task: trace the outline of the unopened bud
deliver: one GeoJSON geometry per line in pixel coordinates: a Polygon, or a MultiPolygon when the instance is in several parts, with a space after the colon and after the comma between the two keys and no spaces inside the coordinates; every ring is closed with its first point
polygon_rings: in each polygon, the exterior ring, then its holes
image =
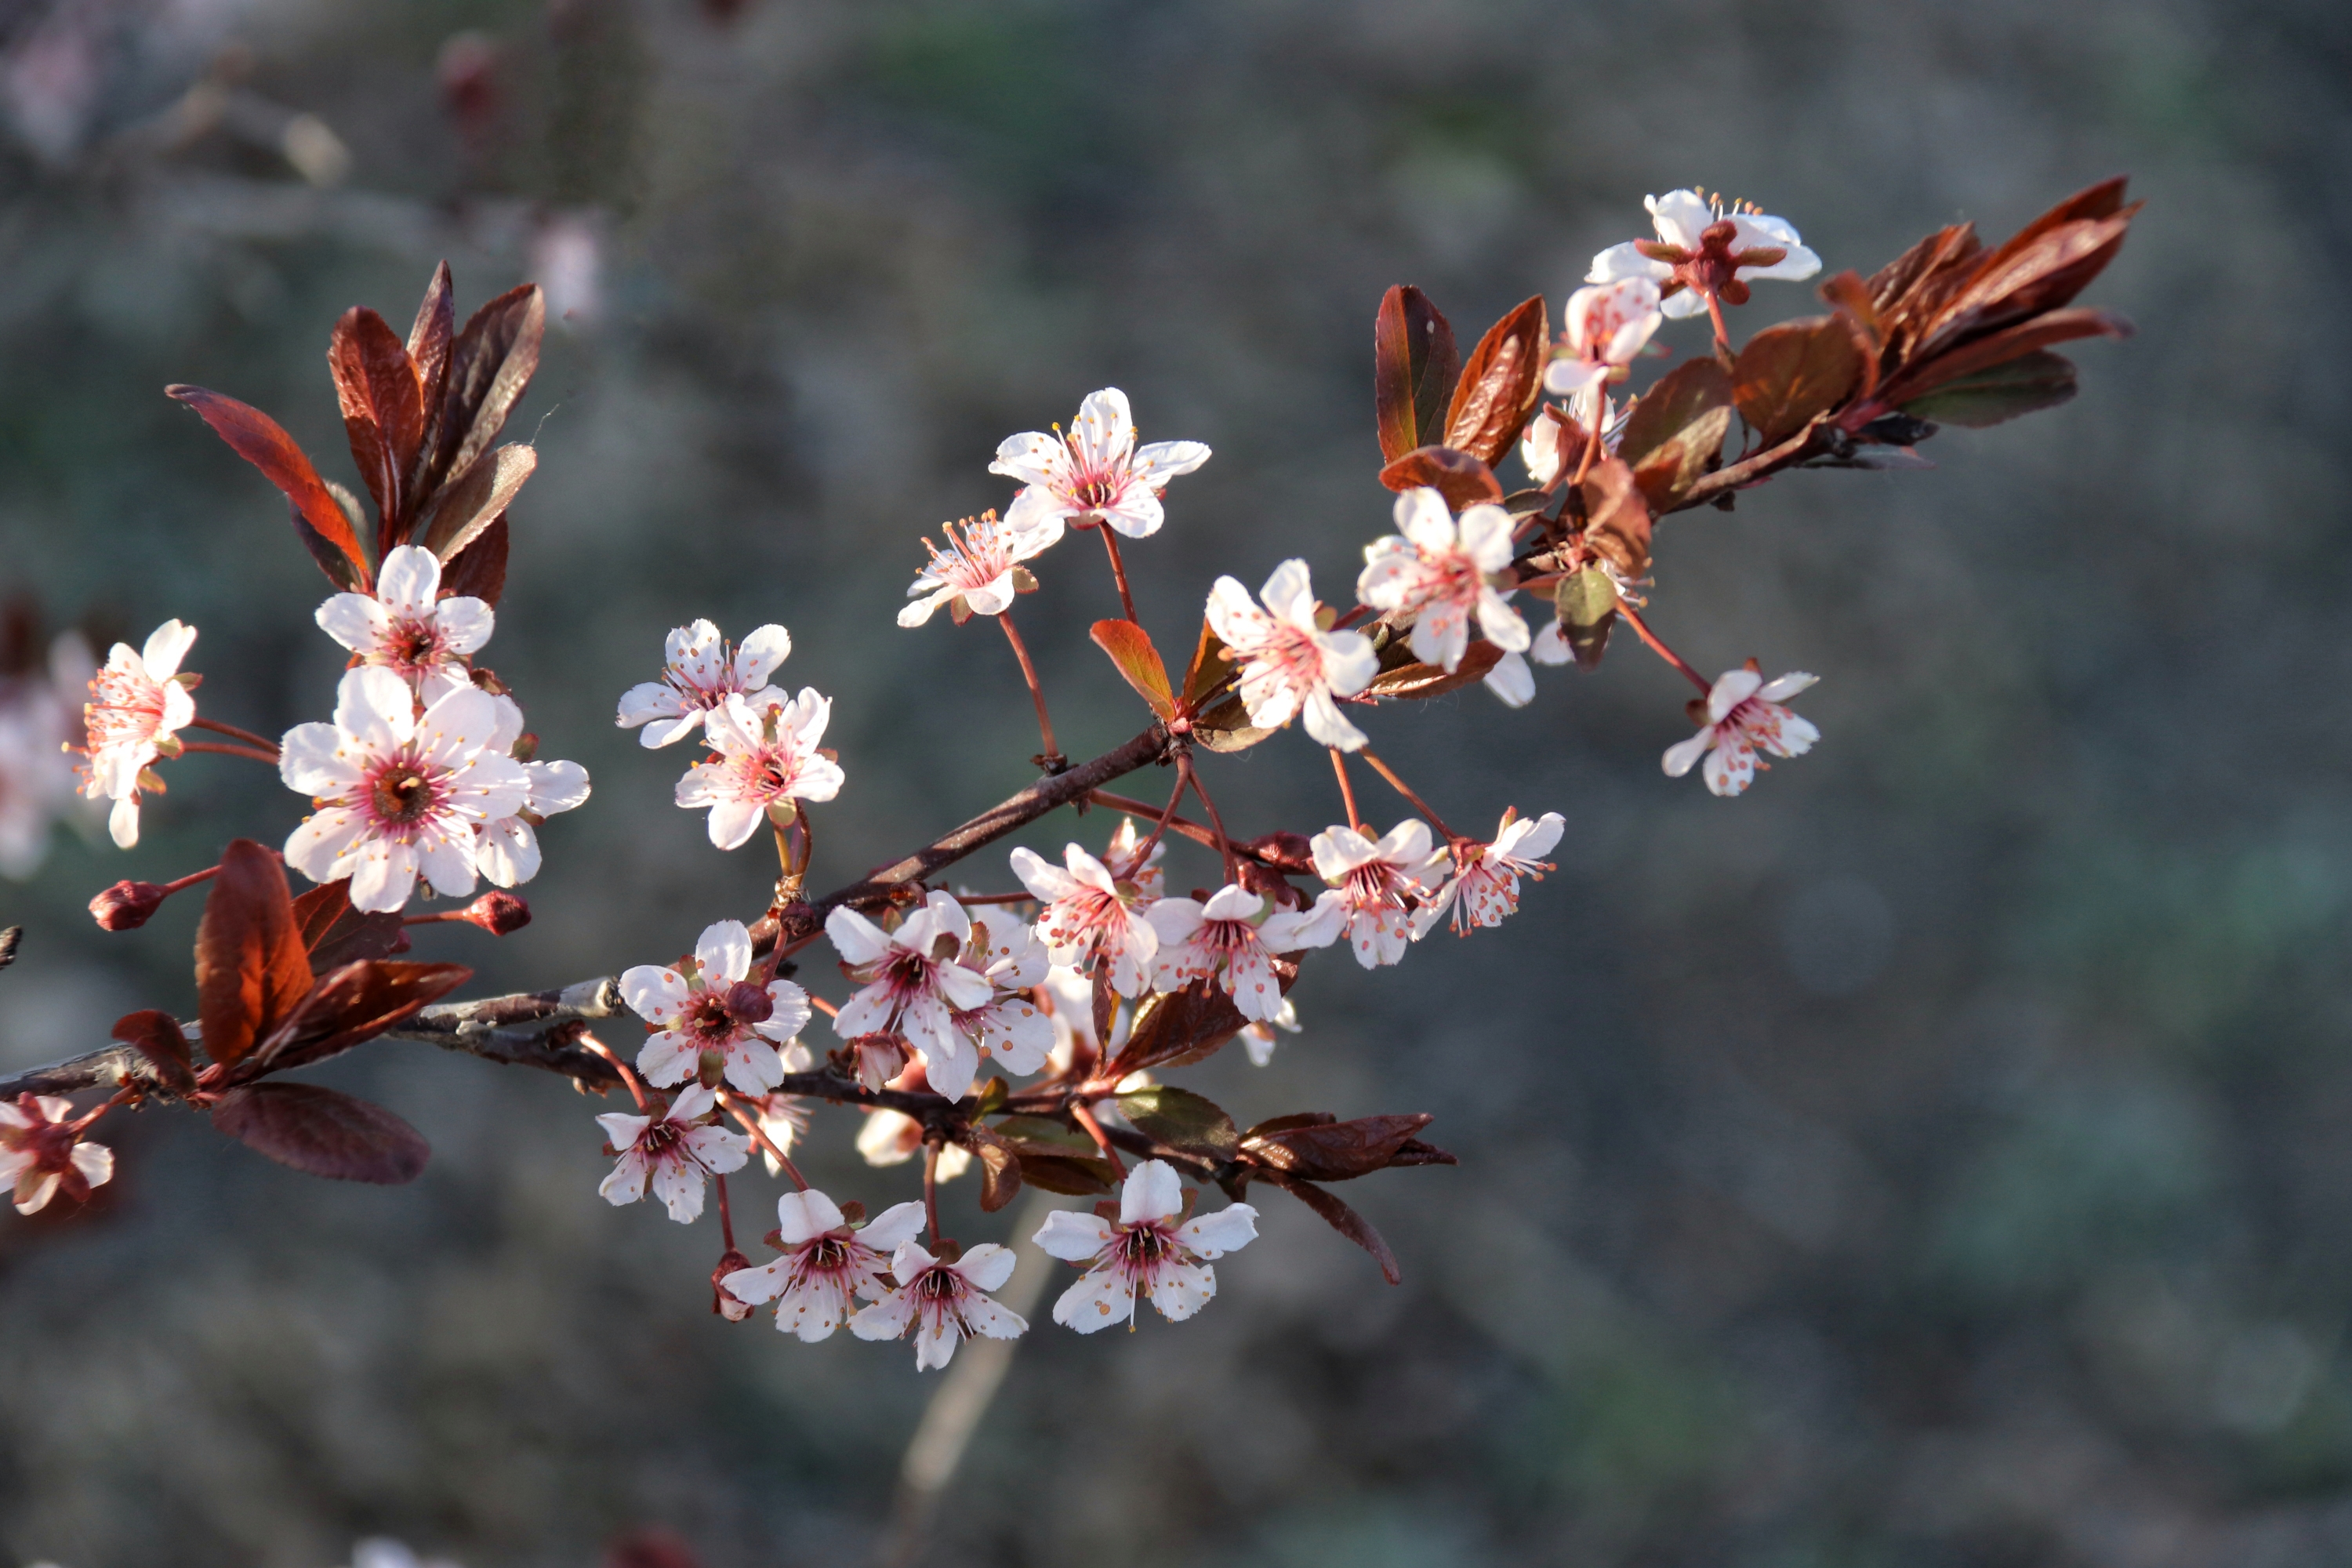
{"type": "Polygon", "coordinates": [[[725,1006],[730,1019],[740,1025],[751,1026],[766,1022],[773,1013],[773,1001],[767,989],[756,982],[746,980],[734,984],[727,994],[725,1006]]]}
{"type": "Polygon", "coordinates": [[[502,889],[495,889],[478,898],[459,912],[462,919],[499,936],[509,934],[528,925],[532,918],[528,903],[520,897],[502,889]]]}
{"type": "Polygon", "coordinates": [[[752,1311],[752,1305],[743,1301],[729,1291],[723,1282],[729,1275],[751,1267],[751,1259],[731,1247],[721,1256],[710,1277],[714,1294],[713,1310],[731,1322],[745,1321],[752,1311]]]}
{"type": "Polygon", "coordinates": [[[89,913],[101,929],[110,931],[131,931],[145,925],[169,894],[162,885],[141,881],[121,880],[98,894],[89,903],[89,913]]]}

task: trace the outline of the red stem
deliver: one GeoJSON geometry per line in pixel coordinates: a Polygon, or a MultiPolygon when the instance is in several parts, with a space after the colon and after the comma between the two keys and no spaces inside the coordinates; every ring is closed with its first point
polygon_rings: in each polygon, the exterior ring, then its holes
{"type": "Polygon", "coordinates": [[[1189,754],[1179,753],[1179,768],[1189,780],[1192,790],[1206,809],[1216,835],[1227,882],[1231,884],[1239,882],[1237,857],[1220,814],[1192,767],[1189,754]]]}
{"type": "Polygon", "coordinates": [[[722,1232],[722,1245],[724,1252],[734,1252],[736,1247],[731,1221],[731,1212],[727,1181],[724,1173],[713,1172],[712,1176],[716,1187],[719,1217],[722,1232]]]}
{"type": "Polygon", "coordinates": [[[1008,610],[995,616],[1017,658],[1033,700],[1040,730],[1045,767],[1057,773],[1064,759],[1056,745],[1040,680],[1028,651],[1013,623],[1008,610]]]}
{"type": "Polygon", "coordinates": [[[926,1143],[923,1178],[923,1196],[927,1223],[932,1240],[932,1251],[936,1253],[942,1250],[945,1238],[941,1236],[937,1209],[937,1165],[940,1150],[937,1144],[926,1143]]]}
{"type": "Polygon", "coordinates": [[[1350,828],[1360,830],[1361,822],[1351,784],[1345,763],[1345,753],[1337,748],[1330,748],[1329,752],[1345,805],[1350,828]]]}
{"type": "Polygon", "coordinates": [[[575,1041],[581,1047],[602,1058],[614,1068],[632,1095],[640,1112],[652,1115],[645,1088],[635,1071],[593,1034],[582,1031],[575,1041]]]}
{"type": "Polygon", "coordinates": [[[229,736],[234,739],[245,742],[275,756],[278,750],[278,743],[264,736],[227,724],[199,717],[189,720],[189,727],[203,729],[229,736]]]}
{"type": "Polygon", "coordinates": [[[721,1104],[756,1142],[774,1159],[798,1191],[808,1191],[808,1184],[794,1163],[761,1127],[756,1115],[747,1110],[740,1098],[733,1091],[723,1089],[718,1094],[721,1104]]]}
{"type": "Polygon", "coordinates": [[[1450,841],[1461,840],[1465,837],[1452,830],[1430,805],[1368,748],[1361,748],[1357,753],[1397,791],[1429,819],[1432,825],[1450,841]]]}
{"type": "Polygon", "coordinates": [[[206,752],[245,757],[276,767],[279,763],[279,758],[275,749],[266,752],[247,746],[199,742],[181,742],[181,751],[184,753],[206,752]]]}
{"type": "Polygon", "coordinates": [[[1107,521],[1097,521],[1095,525],[1104,541],[1126,618],[1132,623],[1139,624],[1132,600],[1121,556],[1113,530],[1107,521]]]}
{"type": "Polygon", "coordinates": [[[1689,679],[1703,696],[1711,693],[1712,684],[1686,661],[1664,643],[1647,626],[1641,616],[1621,601],[1617,608],[1618,615],[1629,624],[1646,646],[1689,679]]]}
{"type": "Polygon", "coordinates": [[[1127,1173],[1123,1161],[1088,1105],[1081,1100],[1072,1102],[1070,1109],[1073,1116],[1088,1133],[1123,1180],[1127,1173]]]}

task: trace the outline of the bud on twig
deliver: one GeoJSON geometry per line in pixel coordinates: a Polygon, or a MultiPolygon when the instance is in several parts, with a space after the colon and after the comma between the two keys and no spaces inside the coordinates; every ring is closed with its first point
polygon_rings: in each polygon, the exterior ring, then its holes
{"type": "Polygon", "coordinates": [[[478,926],[494,935],[504,936],[529,925],[532,918],[529,904],[518,895],[500,889],[486,893],[459,911],[452,911],[452,917],[478,926]]]}
{"type": "Polygon", "coordinates": [[[94,897],[87,906],[99,927],[109,931],[125,931],[144,926],[169,895],[169,889],[160,884],[125,879],[119,881],[94,897]]]}
{"type": "Polygon", "coordinates": [[[714,1293],[713,1311],[731,1322],[743,1321],[753,1310],[752,1304],[743,1301],[726,1289],[723,1281],[729,1275],[751,1267],[751,1260],[739,1250],[730,1247],[719,1258],[712,1272],[711,1282],[714,1293]]]}

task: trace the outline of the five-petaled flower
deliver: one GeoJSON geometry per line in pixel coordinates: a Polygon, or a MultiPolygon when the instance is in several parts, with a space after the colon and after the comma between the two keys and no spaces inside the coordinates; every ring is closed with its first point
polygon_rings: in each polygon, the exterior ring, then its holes
{"type": "Polygon", "coordinates": [[[810,1343],[826,1339],[852,1314],[855,1300],[877,1300],[884,1292],[883,1277],[895,1248],[917,1237],[924,1223],[924,1209],[918,1201],[896,1205],[859,1229],[824,1193],[811,1189],[782,1194],[778,1203],[779,1226],[773,1239],[784,1255],[767,1264],[730,1273],[720,1281],[724,1289],[744,1303],[776,1302],[776,1328],[810,1343]]]}
{"type": "Polygon", "coordinates": [[[13,1184],[15,1206],[22,1215],[42,1210],[60,1190],[76,1202],[87,1201],[91,1188],[110,1181],[113,1171],[113,1154],[107,1146],[83,1142],[72,1125],[73,1109],[68,1099],[21,1093],[14,1103],[0,1101],[0,1184],[13,1184]]]}
{"type": "Polygon", "coordinates": [[[426,704],[472,682],[467,658],[486,645],[494,629],[494,611],[480,598],[463,595],[437,599],[442,564],[431,550],[406,544],[387,552],[377,574],[375,594],[341,593],[325,600],[315,614],[317,624],[364,664],[385,667],[413,685],[426,704]]]}
{"type": "Polygon", "coordinates": [[[1049,1016],[1031,994],[1051,968],[1048,949],[1026,921],[1000,910],[974,917],[961,963],[981,973],[992,987],[990,998],[977,1007],[955,1009],[950,1016],[963,1043],[945,1056],[927,1058],[925,1072],[934,1089],[952,1100],[968,1090],[981,1061],[992,1060],[1016,1075],[1033,1074],[1045,1065],[1056,1038],[1049,1016]]]}
{"type": "MultiPolygon", "coordinates": [[[[1589,430],[1597,417],[1606,418],[1602,390],[1609,382],[1624,379],[1633,359],[1641,353],[1662,322],[1661,298],[1656,282],[1641,275],[1583,288],[1572,293],[1567,304],[1564,342],[1568,354],[1552,359],[1545,369],[1544,386],[1553,395],[1568,398],[1575,419],[1589,430]]],[[[1530,434],[1549,422],[1540,419],[1530,426],[1530,434]]]]}
{"type": "Polygon", "coordinates": [[[1134,883],[1121,885],[1101,860],[1073,841],[1065,847],[1065,868],[1055,867],[1026,847],[1011,851],[1011,868],[1027,889],[1044,904],[1036,927],[1055,963],[1089,973],[1097,963],[1108,963],[1111,987],[1121,996],[1135,997],[1142,994],[1158,945],[1157,935],[1146,918],[1147,905],[1134,890],[1134,883]]]}
{"type": "Polygon", "coordinates": [[[1735,306],[1747,302],[1748,279],[1799,280],[1811,277],[1821,268],[1820,257],[1801,243],[1798,230],[1784,219],[1765,215],[1749,204],[1710,202],[1691,189],[1645,198],[1658,238],[1621,243],[1596,254],[1587,281],[1598,284],[1641,277],[1659,286],[1664,315],[1680,319],[1706,311],[1710,296],[1735,306]]]}
{"type": "Polygon", "coordinates": [[[1531,636],[1517,610],[1504,601],[1511,587],[1496,588],[1494,577],[1507,571],[1513,556],[1513,522],[1502,507],[1481,503],[1465,510],[1457,523],[1436,489],[1418,487],[1398,496],[1392,513],[1402,534],[1385,536],[1366,548],[1367,564],[1357,584],[1360,601],[1389,615],[1399,626],[1412,625],[1411,649],[1418,659],[1454,672],[1465,656],[1473,616],[1486,637],[1506,652],[1525,652],[1531,636]]]}
{"type": "Polygon", "coordinates": [[[755,711],[772,701],[782,702],[785,694],[767,682],[770,675],[791,653],[791,639],[785,628],[772,624],[759,627],[739,646],[729,646],[711,621],[699,619],[667,634],[665,668],[662,679],[633,687],[621,697],[615,723],[624,729],[643,726],[640,743],[648,748],[664,747],[688,735],[730,696],[740,696],[755,711]]]}
{"type": "Polygon", "coordinates": [[[616,1166],[599,1186],[599,1194],[616,1207],[644,1198],[648,1182],[674,1222],[690,1224],[702,1213],[706,1174],[724,1174],[743,1167],[748,1159],[749,1140],[725,1128],[704,1123],[717,1103],[714,1092],[698,1083],[688,1086],[665,1107],[650,1114],[607,1113],[594,1118],[607,1135],[610,1152],[618,1156],[616,1166]]]}
{"type": "Polygon", "coordinates": [[[931,557],[907,592],[911,602],[898,612],[897,622],[902,628],[922,626],[944,604],[959,626],[974,614],[996,616],[1009,608],[1016,594],[1035,589],[1035,579],[1018,563],[1040,553],[1058,538],[1062,525],[1039,522],[1020,530],[1006,524],[992,510],[976,519],[941,525],[949,547],[944,552],[924,541],[931,557]]]}
{"type": "Polygon", "coordinates": [[[1013,1273],[1015,1258],[1010,1250],[995,1243],[975,1246],[955,1261],[941,1260],[910,1238],[898,1247],[890,1267],[897,1286],[850,1319],[849,1327],[861,1339],[876,1341],[899,1338],[913,1327],[919,1371],[948,1366],[961,1340],[977,1335],[1001,1339],[1017,1338],[1027,1327],[1026,1321],[985,1294],[1001,1288],[1013,1273]]]}
{"type": "Polygon", "coordinates": [[[1148,916],[1159,938],[1159,951],[1153,965],[1153,987],[1161,992],[1175,992],[1196,980],[1212,978],[1230,994],[1237,1010],[1246,1018],[1270,1022],[1280,1011],[1284,995],[1272,960],[1277,954],[1328,945],[1339,934],[1339,910],[1328,895],[1307,910],[1278,910],[1267,915],[1265,897],[1238,885],[1228,885],[1213,895],[1205,905],[1192,899],[1166,899],[1152,905],[1148,916]]]}
{"type": "Polygon", "coordinates": [[[1759,767],[1769,767],[1757,757],[1758,750],[1783,758],[1805,754],[1821,737],[1817,727],[1782,704],[1817,681],[1814,675],[1797,671],[1766,682],[1751,660],[1748,666],[1724,673],[1715,683],[1704,703],[1702,727],[1695,736],[1668,749],[1662,759],[1664,773],[1680,778],[1705,756],[1703,776],[1708,790],[1719,796],[1738,795],[1749,786],[1759,767]]]}
{"type": "Polygon", "coordinates": [[[1433,848],[1430,829],[1418,819],[1409,819],[1376,841],[1358,829],[1335,825],[1310,840],[1315,869],[1334,890],[1347,913],[1346,932],[1360,965],[1366,969],[1400,963],[1411,941],[1411,903],[1425,897],[1442,879],[1447,855],[1433,848]]]}
{"type": "Polygon", "coordinates": [[[785,1071],[777,1047],[793,1038],[813,1015],[806,993],[791,980],[776,979],[763,985],[748,978],[752,963],[752,942],[744,924],[725,919],[708,927],[700,935],[689,967],[636,965],[620,975],[623,999],[656,1029],[638,1054],[636,1068],[648,1082],[667,1088],[696,1076],[706,1052],[716,1058],[726,1083],[745,1095],[761,1095],[778,1085],[785,1071]]]}
{"type": "Polygon", "coordinates": [[[1115,387],[1094,392],[1084,400],[1070,432],[1028,432],[1003,441],[989,471],[1023,481],[1024,487],[1006,512],[1004,525],[1017,531],[1041,531],[1047,545],[1059,539],[1066,522],[1086,523],[1099,521],[1132,538],[1156,533],[1165,519],[1160,495],[1170,479],[1198,469],[1212,455],[1205,444],[1191,441],[1156,442],[1138,447],[1126,394],[1115,387]]]}
{"type": "Polygon", "coordinates": [[[78,769],[83,779],[80,793],[89,799],[110,799],[110,831],[116,845],[126,849],[138,844],[142,789],[162,790],[161,783],[148,769],[160,754],[178,754],[176,732],[194,720],[195,709],[187,679],[178,678],[179,665],[197,636],[195,629],[173,619],[156,628],[140,651],[115,643],[105,666],[89,681],[90,702],[84,706],[86,763],[78,769]]]}
{"type": "Polygon", "coordinates": [[[304,723],[286,732],[281,744],[280,775],[288,786],[312,797],[318,807],[287,839],[285,861],[320,884],[349,877],[351,905],[362,912],[396,911],[406,903],[421,873],[440,894],[461,897],[473,891],[478,871],[478,829],[522,810],[531,782],[522,766],[492,748],[499,720],[492,696],[470,685],[451,690],[417,714],[409,684],[388,668],[367,665],[345,672],[332,723],[304,723]]]}
{"type": "Polygon", "coordinates": [[[1037,1247],[1056,1258],[1091,1266],[1086,1275],[1060,1296],[1053,1310],[1054,1321],[1087,1334],[1121,1321],[1133,1328],[1138,1295],[1146,1294],[1167,1320],[1180,1322],[1197,1313],[1216,1293],[1214,1272],[1207,1264],[1255,1239],[1256,1210],[1238,1202],[1213,1214],[1178,1222],[1187,1205],[1176,1171],[1160,1160],[1139,1163],[1124,1181],[1117,1223],[1098,1213],[1053,1212],[1034,1237],[1037,1247]]]}
{"type": "Polygon", "coordinates": [[[825,931],[842,957],[844,973],[864,987],[840,1008],[833,1026],[843,1039],[894,1031],[922,1057],[934,1090],[954,1100],[968,1090],[977,1058],[953,1016],[982,1008],[996,998],[996,986],[986,973],[961,962],[974,925],[952,895],[935,890],[893,931],[887,932],[856,910],[838,907],[826,917],[825,931]]]}
{"type": "MultiPolygon", "coordinates": [[[[513,814],[482,824],[476,855],[480,874],[498,886],[510,889],[534,878],[543,863],[535,830],[548,816],[577,808],[586,802],[592,789],[588,773],[581,764],[568,761],[541,762],[535,759],[520,762],[527,782],[523,801],[513,814]]],[[[494,752],[511,756],[523,736],[524,715],[510,697],[495,697],[498,721],[489,747],[494,752]]]]}
{"type": "Polygon", "coordinates": [[[721,849],[735,849],[751,838],[764,813],[804,801],[826,802],[835,797],[845,779],[840,766],[818,748],[829,718],[830,701],[809,687],[789,702],[772,698],[755,705],[740,695],[729,694],[705,719],[706,742],[716,754],[691,766],[676,787],[675,803],[683,809],[709,809],[709,836],[721,849]]]}
{"type": "Polygon", "coordinates": [[[1556,846],[1564,830],[1564,819],[1559,813],[1547,813],[1538,819],[1519,818],[1515,808],[1507,808],[1494,840],[1482,844],[1455,844],[1453,847],[1454,872],[1413,916],[1412,937],[1416,941],[1431,932],[1451,910],[1453,930],[1465,937],[1473,928],[1497,926],[1517,909],[1519,879],[1522,874],[1538,879],[1554,866],[1538,858],[1556,846]]]}
{"type": "Polygon", "coordinates": [[[1354,631],[1330,631],[1314,595],[1306,562],[1295,559],[1283,562],[1264,584],[1262,610],[1238,580],[1221,575],[1207,600],[1206,620],[1241,664],[1238,691],[1254,726],[1276,729],[1302,713],[1308,735],[1325,745],[1352,752],[1366,744],[1366,737],[1342,715],[1334,699],[1360,693],[1379,672],[1379,658],[1368,637],[1354,631]]]}

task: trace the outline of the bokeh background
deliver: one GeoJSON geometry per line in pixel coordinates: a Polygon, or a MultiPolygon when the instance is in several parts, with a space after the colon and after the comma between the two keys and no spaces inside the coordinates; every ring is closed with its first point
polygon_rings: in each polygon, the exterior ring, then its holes
{"type": "MultiPolygon", "coordinates": [[[[499,987],[565,981],[684,950],[705,921],[761,907],[765,852],[721,856],[667,799],[683,752],[644,752],[610,714],[683,619],[791,627],[790,679],[828,691],[850,787],[824,815],[821,882],[846,879],[1025,783],[1027,699],[992,633],[890,625],[925,528],[1010,498],[984,467],[995,442],[1121,384],[1147,437],[1205,439],[1216,458],[1172,488],[1165,532],[1129,552],[1145,621],[1186,646],[1209,580],[1304,555],[1334,598],[1387,515],[1370,413],[1370,323],[1381,288],[1417,281],[1470,333],[1534,290],[1561,301],[1595,248],[1642,231],[1642,195],[1699,182],[1791,217],[1832,268],[1872,268],[1932,226],[1971,217],[1996,237],[2092,179],[2127,170],[2150,207],[2090,301],[2133,314],[2137,339],[2084,350],[2084,395],[2055,414],[1930,443],[1936,473],[1809,473],[1662,530],[1654,622],[1703,666],[1812,669],[1822,746],[1731,803],[1658,773],[1685,692],[1629,640],[1515,716],[1480,690],[1378,715],[1378,743],[1465,826],[1516,805],[1568,816],[1559,869],[1504,930],[1428,943],[1397,972],[1316,963],[1297,994],[1308,1026],[1260,1071],[1230,1050],[1187,1079],[1239,1115],[1426,1110],[1461,1168],[1385,1173],[1346,1189],[1402,1258],[1402,1287],[1278,1192],[1203,1318],[1119,1337],[1033,1331],[940,1506],[924,1562],[1031,1565],[2298,1565],[2352,1560],[2352,1071],[2347,1068],[2346,298],[2352,12],[2325,2],[1475,1],[561,0],[11,0],[0,13],[0,584],[100,642],[191,619],[206,712],[268,731],[325,712],[340,659],[309,618],[323,589],[269,489],[159,389],[193,380],[265,406],[350,483],[322,352],[335,315],[364,301],[403,326],[440,257],[470,305],[528,278],[551,292],[548,360],[511,432],[540,442],[490,662],[597,795],[551,827],[531,928],[502,942],[448,927],[418,943],[499,987]]],[[[396,1106],[436,1148],[418,1184],[381,1191],[304,1180],[169,1114],[110,1121],[121,1175],[84,1213],[0,1217],[0,1562],[326,1568],[375,1533],[480,1568],[590,1564],[621,1530],[668,1529],[711,1568],[862,1561],[884,1537],[899,1458],[930,1390],[902,1347],[796,1343],[706,1310],[716,1230],[598,1203],[597,1110],[558,1080],[386,1043],[320,1073],[396,1106]]],[[[104,882],[203,866],[230,832],[282,836],[298,803],[238,762],[183,762],[134,853],[61,825],[37,875],[0,889],[25,955],[0,981],[0,1064],[81,1049],[131,1006],[191,1007],[186,899],[136,936],[102,937],[80,906],[104,882]]],[[[1140,713],[1082,631],[1110,602],[1099,558],[1072,541],[1021,610],[1073,753],[1126,738],[1140,713]]],[[[1209,772],[1239,830],[1321,826],[1337,811],[1323,760],[1293,736],[1209,772]]],[[[865,1171],[839,1112],[814,1134],[821,1184],[877,1204],[911,1194],[912,1169],[865,1171]]],[[[1804,288],[1762,285],[1740,329],[1815,308],[1804,288]]],[[[990,1237],[961,1182],[952,1227],[990,1237]]]]}

